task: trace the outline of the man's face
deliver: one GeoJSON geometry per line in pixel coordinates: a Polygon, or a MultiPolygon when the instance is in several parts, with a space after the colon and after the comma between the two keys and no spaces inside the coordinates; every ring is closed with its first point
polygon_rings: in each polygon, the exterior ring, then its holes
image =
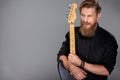
{"type": "Polygon", "coordinates": [[[81,31],[82,34],[83,34],[83,36],[93,36],[94,35],[95,27],[96,27],[97,21],[99,19],[99,16],[100,14],[98,14],[96,13],[95,8],[82,8],[82,10],[81,10],[81,28],[82,30],[81,31]],[[84,35],[85,34],[85,35],[84,35]]]}

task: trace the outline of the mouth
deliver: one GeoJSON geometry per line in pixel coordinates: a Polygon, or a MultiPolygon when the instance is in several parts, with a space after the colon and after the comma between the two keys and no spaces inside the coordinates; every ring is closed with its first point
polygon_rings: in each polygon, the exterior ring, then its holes
{"type": "Polygon", "coordinates": [[[84,22],[83,25],[90,25],[90,23],[86,22],[84,22]]]}

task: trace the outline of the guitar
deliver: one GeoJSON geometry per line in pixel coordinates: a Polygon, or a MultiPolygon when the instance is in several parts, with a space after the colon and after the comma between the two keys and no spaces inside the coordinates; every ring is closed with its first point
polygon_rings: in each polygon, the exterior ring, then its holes
{"type": "MultiPolygon", "coordinates": [[[[77,4],[76,3],[72,3],[70,9],[68,17],[68,19],[67,19],[70,26],[70,53],[75,55],[76,54],[75,47],[75,36],[74,25],[76,18],[76,12],[75,11],[77,7],[77,4]]],[[[68,77],[67,73],[68,75],[69,73],[70,72],[66,70],[63,66],[63,65],[62,61],[59,61],[58,66],[58,70],[61,80],[71,80],[71,77],[68,77]]]]}
{"type": "Polygon", "coordinates": [[[75,48],[75,35],[74,24],[77,17],[76,16],[76,11],[75,11],[77,8],[77,4],[76,3],[72,3],[70,9],[68,17],[68,22],[70,26],[70,52],[71,54],[75,54],[76,53],[75,48]]]}

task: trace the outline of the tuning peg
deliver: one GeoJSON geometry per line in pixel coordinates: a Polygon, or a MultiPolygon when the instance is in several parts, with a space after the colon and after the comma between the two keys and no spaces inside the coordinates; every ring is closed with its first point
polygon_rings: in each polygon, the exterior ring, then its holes
{"type": "Polygon", "coordinates": [[[67,10],[70,10],[72,5],[70,3],[69,5],[69,9],[67,10]]]}
{"type": "Polygon", "coordinates": [[[69,6],[68,11],[70,11],[70,7],[69,6]]]}
{"type": "Polygon", "coordinates": [[[73,6],[71,5],[73,4],[69,4],[69,7],[73,6]]]}

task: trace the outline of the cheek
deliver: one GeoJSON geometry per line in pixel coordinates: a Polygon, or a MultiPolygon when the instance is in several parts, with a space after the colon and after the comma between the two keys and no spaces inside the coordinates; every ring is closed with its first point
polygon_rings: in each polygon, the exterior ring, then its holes
{"type": "Polygon", "coordinates": [[[92,24],[95,24],[97,21],[96,17],[95,19],[91,19],[88,21],[92,24]]]}

